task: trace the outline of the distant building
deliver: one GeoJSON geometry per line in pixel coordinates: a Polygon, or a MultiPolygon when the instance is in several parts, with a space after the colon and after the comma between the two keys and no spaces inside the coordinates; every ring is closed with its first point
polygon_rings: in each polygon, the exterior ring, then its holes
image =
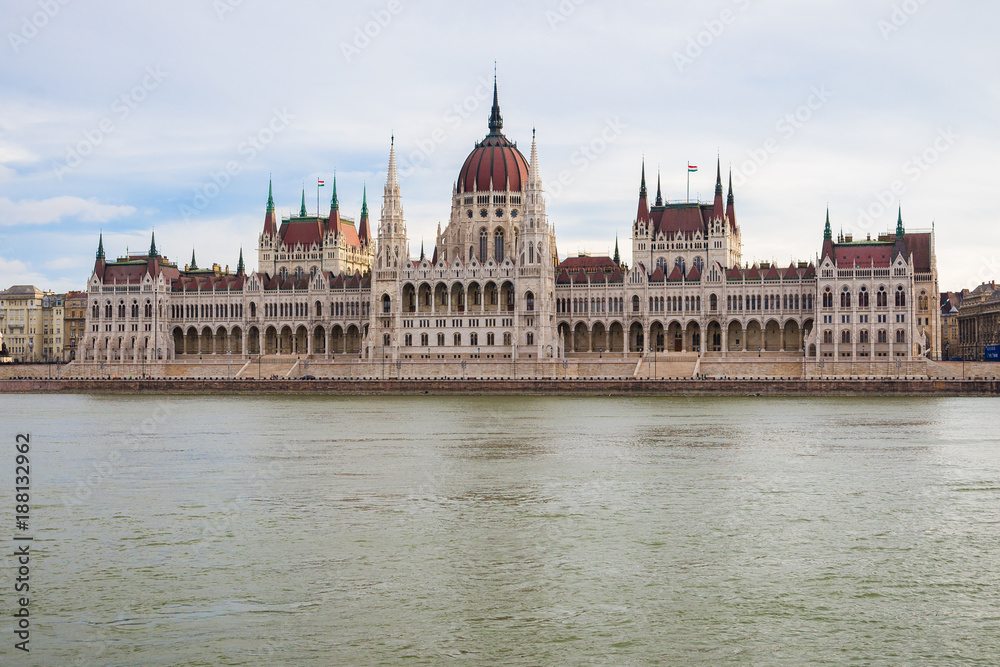
{"type": "Polygon", "coordinates": [[[12,359],[18,362],[36,362],[61,360],[63,351],[63,334],[64,300],[62,296],[42,290],[32,285],[16,285],[0,293],[0,336],[12,359]]]}
{"type": "Polygon", "coordinates": [[[64,321],[63,332],[64,344],[63,361],[71,361],[75,359],[77,347],[84,337],[86,320],[87,292],[68,292],[64,297],[64,321]]]}
{"type": "Polygon", "coordinates": [[[941,342],[941,359],[947,360],[959,357],[958,340],[958,313],[964,295],[970,293],[967,289],[960,292],[942,292],[940,296],[941,342]]]}
{"type": "Polygon", "coordinates": [[[1000,344],[1000,292],[994,282],[984,283],[963,297],[957,316],[958,320],[959,339],[958,346],[960,356],[967,361],[984,361],[985,346],[1000,344]]]}

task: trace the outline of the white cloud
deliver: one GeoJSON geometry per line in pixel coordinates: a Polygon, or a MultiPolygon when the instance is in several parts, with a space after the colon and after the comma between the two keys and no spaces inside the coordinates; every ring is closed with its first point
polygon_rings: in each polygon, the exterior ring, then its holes
{"type": "Polygon", "coordinates": [[[5,226],[24,224],[47,224],[61,221],[65,218],[76,218],[83,222],[106,222],[136,213],[135,207],[103,204],[98,203],[93,197],[89,200],[71,196],[61,196],[43,200],[22,200],[14,202],[7,198],[0,198],[0,225],[5,226]]]}
{"type": "Polygon", "coordinates": [[[45,289],[46,277],[32,270],[28,264],[20,260],[10,260],[0,256],[0,289],[5,289],[13,285],[33,284],[45,289]]]}

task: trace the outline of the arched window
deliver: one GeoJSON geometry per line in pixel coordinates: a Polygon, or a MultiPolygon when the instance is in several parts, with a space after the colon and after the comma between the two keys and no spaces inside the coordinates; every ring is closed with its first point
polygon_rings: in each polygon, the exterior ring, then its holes
{"type": "Polygon", "coordinates": [[[534,337],[533,332],[527,332],[525,338],[527,346],[528,345],[533,345],[534,343],[534,337]]]}
{"type": "Polygon", "coordinates": [[[124,301],[120,301],[118,305],[118,319],[124,319],[125,317],[126,310],[124,301]]]}
{"type": "Polygon", "coordinates": [[[823,340],[824,344],[833,344],[833,332],[829,330],[824,331],[823,340]]]}
{"type": "Polygon", "coordinates": [[[841,344],[851,344],[851,331],[846,329],[842,331],[841,338],[841,344]]]}
{"type": "Polygon", "coordinates": [[[683,257],[679,256],[675,258],[675,266],[680,268],[681,272],[686,275],[687,274],[686,267],[686,263],[683,257]]]}
{"type": "Polygon", "coordinates": [[[255,319],[256,315],[256,303],[251,301],[250,306],[250,317],[255,319]]]}
{"type": "Polygon", "coordinates": [[[391,299],[389,295],[385,294],[382,299],[383,314],[387,314],[391,312],[391,299]]]}
{"type": "Polygon", "coordinates": [[[97,302],[94,302],[92,306],[92,316],[95,320],[99,318],[99,306],[97,302]]]}
{"type": "Polygon", "coordinates": [[[878,291],[876,297],[877,307],[882,308],[887,307],[887,293],[884,286],[881,286],[878,291]]]}
{"type": "Polygon", "coordinates": [[[318,317],[322,317],[322,305],[320,301],[316,301],[314,305],[315,309],[315,316],[318,317]]]}
{"type": "Polygon", "coordinates": [[[842,288],[841,297],[841,308],[851,308],[851,294],[848,287],[846,286],[842,288]]]}
{"type": "Polygon", "coordinates": [[[297,282],[301,280],[303,276],[303,271],[301,267],[296,267],[294,274],[295,275],[295,279],[297,282]]]}
{"type": "Polygon", "coordinates": [[[869,333],[870,332],[866,329],[859,331],[859,338],[858,342],[863,344],[867,344],[870,342],[869,333]]]}
{"type": "Polygon", "coordinates": [[[496,228],[494,235],[494,258],[499,263],[503,262],[504,258],[504,240],[505,236],[503,228],[496,228]]]}
{"type": "Polygon", "coordinates": [[[906,295],[902,286],[898,286],[895,295],[895,303],[896,307],[906,307],[906,295]]]}
{"type": "Polygon", "coordinates": [[[534,244],[528,243],[528,263],[533,265],[535,261],[534,256],[534,244]]]}
{"type": "Polygon", "coordinates": [[[437,345],[440,346],[444,346],[445,344],[445,334],[443,333],[438,333],[437,336],[437,345]]]}
{"type": "Polygon", "coordinates": [[[831,291],[828,287],[823,294],[822,302],[823,308],[833,308],[833,296],[831,291]]]}
{"type": "Polygon", "coordinates": [[[455,333],[453,338],[453,342],[454,346],[461,346],[461,333],[455,333]]]}
{"type": "Polygon", "coordinates": [[[483,227],[480,232],[479,247],[479,259],[481,263],[485,262],[487,255],[488,231],[483,227]]]}
{"type": "Polygon", "coordinates": [[[898,329],[896,333],[896,344],[906,344],[906,333],[904,329],[898,329]]]}
{"type": "Polygon", "coordinates": [[[635,294],[632,298],[632,308],[633,312],[640,312],[640,298],[635,294]]]}
{"type": "Polygon", "coordinates": [[[534,297],[533,292],[530,291],[525,294],[526,310],[529,311],[534,311],[534,297]]]}
{"type": "Polygon", "coordinates": [[[704,259],[700,256],[696,256],[693,262],[696,267],[701,271],[703,270],[704,266],[704,259]]]}
{"type": "Polygon", "coordinates": [[[884,330],[879,330],[877,333],[877,343],[883,344],[887,343],[887,332],[884,330]]]}
{"type": "Polygon", "coordinates": [[[470,332],[470,345],[475,346],[479,345],[478,344],[478,335],[476,332],[472,332],[471,334],[470,332]]]}
{"type": "Polygon", "coordinates": [[[860,289],[858,297],[858,308],[869,308],[870,306],[869,294],[866,287],[862,286],[860,289]]]}

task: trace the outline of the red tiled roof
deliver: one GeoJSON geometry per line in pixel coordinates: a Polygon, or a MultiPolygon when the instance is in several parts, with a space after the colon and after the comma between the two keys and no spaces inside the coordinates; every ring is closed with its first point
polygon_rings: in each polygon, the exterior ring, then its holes
{"type": "Polygon", "coordinates": [[[570,284],[571,282],[570,276],[567,270],[563,269],[558,276],[556,282],[558,284],[570,284]]]}
{"type": "Polygon", "coordinates": [[[669,275],[669,280],[679,282],[683,280],[683,274],[679,265],[675,265],[673,269],[669,275]]]}
{"type": "Polygon", "coordinates": [[[655,208],[651,214],[654,225],[654,230],[658,233],[663,233],[669,238],[674,238],[679,230],[685,238],[690,238],[697,232],[707,233],[707,226],[705,221],[712,210],[712,206],[696,204],[670,204],[663,208],[655,208]]]}
{"type": "Polygon", "coordinates": [[[323,236],[322,225],[320,219],[313,218],[309,219],[284,221],[279,231],[279,235],[284,245],[289,246],[293,246],[299,244],[306,246],[313,244],[321,245],[323,236]]]}
{"type": "Polygon", "coordinates": [[[587,284],[589,281],[586,272],[581,269],[573,278],[573,282],[577,284],[587,284]]]}
{"type": "Polygon", "coordinates": [[[778,271],[776,266],[772,264],[769,268],[765,273],[763,277],[768,280],[780,280],[781,276],[778,271]]]}
{"type": "Polygon", "coordinates": [[[792,280],[798,279],[798,272],[794,262],[793,262],[784,273],[783,278],[787,280],[791,279],[792,280]]]}
{"type": "Polygon", "coordinates": [[[701,276],[701,272],[697,265],[691,267],[691,269],[686,279],[691,282],[696,282],[700,281],[701,276]]]}
{"type": "Polygon", "coordinates": [[[557,268],[571,270],[581,269],[588,270],[588,273],[595,269],[603,269],[609,271],[613,271],[618,267],[609,256],[599,256],[595,257],[587,256],[579,256],[577,257],[569,257],[559,264],[557,268]]]}
{"type": "Polygon", "coordinates": [[[743,271],[744,278],[747,280],[760,280],[761,278],[760,272],[758,267],[755,263],[750,269],[743,271]]]}
{"type": "Polygon", "coordinates": [[[665,274],[663,270],[662,266],[658,266],[653,273],[648,279],[652,282],[663,282],[665,279],[665,274]]]}

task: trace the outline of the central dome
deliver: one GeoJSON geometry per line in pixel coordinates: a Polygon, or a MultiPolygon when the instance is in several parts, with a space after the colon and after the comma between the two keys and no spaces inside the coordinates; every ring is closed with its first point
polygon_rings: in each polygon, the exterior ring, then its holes
{"type": "Polygon", "coordinates": [[[457,185],[458,192],[520,191],[527,180],[528,172],[528,162],[516,146],[502,134],[502,123],[495,80],[493,106],[489,122],[490,131],[483,141],[478,143],[464,163],[460,173],[457,185]]]}

